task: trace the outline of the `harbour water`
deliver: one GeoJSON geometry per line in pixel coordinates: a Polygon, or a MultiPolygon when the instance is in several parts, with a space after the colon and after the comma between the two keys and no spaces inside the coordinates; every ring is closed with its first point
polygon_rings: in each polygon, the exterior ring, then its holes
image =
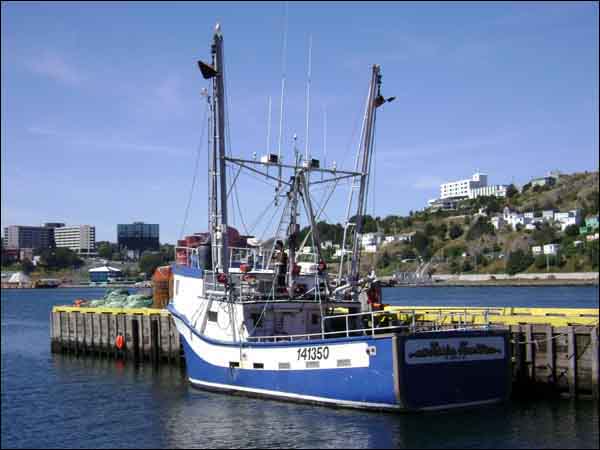
{"type": "MultiPolygon", "coordinates": [[[[1,309],[1,364],[2,434],[2,448],[91,447],[163,448],[168,447],[315,447],[472,448],[476,447],[531,448],[567,447],[574,448],[599,448],[599,424],[598,403],[591,400],[512,401],[508,405],[433,414],[401,415],[335,409],[208,393],[189,387],[181,370],[172,365],[155,370],[149,365],[135,366],[118,361],[82,358],[50,353],[49,336],[49,315],[53,305],[70,303],[76,298],[98,298],[105,292],[101,289],[54,289],[50,290],[2,290],[1,309]]],[[[598,288],[590,287],[471,287],[385,289],[384,302],[399,305],[428,305],[576,307],[581,308],[598,307],[598,288]]]]}

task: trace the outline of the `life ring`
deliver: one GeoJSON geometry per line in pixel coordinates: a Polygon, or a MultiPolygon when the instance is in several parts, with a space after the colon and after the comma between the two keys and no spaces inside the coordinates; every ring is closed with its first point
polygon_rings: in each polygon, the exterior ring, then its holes
{"type": "Polygon", "coordinates": [[[118,335],[116,338],[115,342],[115,346],[120,350],[123,349],[124,345],[124,338],[122,335],[118,335]]]}

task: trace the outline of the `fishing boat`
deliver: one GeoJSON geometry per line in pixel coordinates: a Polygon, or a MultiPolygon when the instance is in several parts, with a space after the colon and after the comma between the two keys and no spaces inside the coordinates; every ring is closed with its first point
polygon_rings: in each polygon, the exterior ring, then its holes
{"type": "Polygon", "coordinates": [[[173,293],[168,306],[180,334],[184,349],[189,383],[201,389],[333,406],[392,411],[436,410],[504,402],[509,396],[511,379],[507,332],[485,325],[473,326],[465,321],[447,320],[424,322],[416,313],[394,314],[382,309],[381,289],[374,274],[361,267],[361,240],[373,153],[374,131],[377,111],[395,98],[381,95],[381,66],[373,64],[354,170],[321,167],[320,161],[311,157],[307,150],[303,156],[295,146],[292,160],[286,163],[280,152],[246,159],[233,156],[227,148],[223,53],[223,35],[218,25],[213,36],[210,63],[198,61],[199,69],[210,85],[205,94],[209,108],[210,155],[208,167],[209,185],[209,232],[195,240],[193,246],[176,246],[176,263],[172,265],[173,293]],[[238,172],[244,170],[273,183],[275,192],[273,203],[281,212],[273,238],[260,245],[240,244],[239,234],[228,222],[228,196],[233,194],[238,172]],[[350,190],[340,259],[336,273],[331,275],[322,252],[317,223],[327,203],[317,208],[312,190],[314,186],[329,186],[333,189],[345,179],[350,190]],[[299,217],[304,217],[309,231],[301,240],[299,217]],[[228,180],[228,167],[234,167],[237,175],[228,180]],[[310,243],[311,252],[301,251],[310,243]]]}

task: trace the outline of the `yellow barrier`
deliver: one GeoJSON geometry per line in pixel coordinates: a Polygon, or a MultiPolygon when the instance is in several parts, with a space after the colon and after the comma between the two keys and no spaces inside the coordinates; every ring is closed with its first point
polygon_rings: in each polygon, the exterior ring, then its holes
{"type": "Polygon", "coordinates": [[[88,307],[66,306],[54,306],[51,312],[75,312],[95,314],[130,314],[153,315],[169,316],[170,314],[167,309],[144,308],[120,308],[98,307],[88,307]]]}
{"type": "Polygon", "coordinates": [[[417,314],[418,320],[433,321],[441,321],[445,323],[453,323],[460,322],[464,323],[481,324],[485,323],[486,319],[491,323],[500,323],[509,325],[528,324],[547,324],[555,326],[583,325],[592,326],[597,326],[599,321],[599,308],[537,308],[515,307],[452,307],[442,306],[436,307],[414,306],[386,306],[384,310],[396,315],[398,320],[406,320],[412,316],[413,312],[417,314]]]}
{"type": "MultiPolygon", "coordinates": [[[[445,323],[456,323],[483,324],[487,320],[491,323],[500,323],[508,325],[529,324],[547,324],[555,326],[583,325],[590,326],[598,326],[599,320],[599,308],[537,308],[515,307],[455,307],[441,306],[437,307],[425,306],[386,306],[384,310],[396,316],[399,321],[405,321],[412,317],[413,311],[417,314],[417,320],[434,321],[445,323]]],[[[74,306],[54,306],[52,312],[78,312],[88,314],[133,314],[170,316],[167,309],[141,308],[78,307],[74,306]]],[[[344,308],[335,308],[335,314],[343,314],[348,311],[344,308]]]]}

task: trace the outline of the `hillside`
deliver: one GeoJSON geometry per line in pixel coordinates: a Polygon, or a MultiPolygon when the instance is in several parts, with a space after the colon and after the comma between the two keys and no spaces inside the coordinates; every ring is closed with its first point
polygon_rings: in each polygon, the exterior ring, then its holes
{"type": "MultiPolygon", "coordinates": [[[[552,221],[537,223],[534,229],[506,226],[496,229],[492,224],[492,219],[501,215],[506,206],[515,214],[529,213],[539,218],[543,210],[561,212],[579,209],[582,219],[598,215],[599,191],[599,175],[597,171],[562,175],[554,186],[532,186],[527,184],[519,191],[513,187],[507,198],[485,197],[460,202],[457,211],[426,211],[412,212],[409,216],[365,217],[365,232],[381,231],[386,236],[413,233],[412,242],[393,242],[382,245],[377,252],[363,254],[362,269],[366,271],[375,268],[378,274],[388,275],[396,271],[414,271],[419,261],[431,261],[431,270],[440,273],[494,273],[530,271],[581,271],[598,270],[598,241],[588,241],[576,225],[561,231],[559,223],[552,221]],[[532,254],[532,245],[559,244],[561,249],[558,255],[537,257],[532,254]]],[[[322,223],[318,225],[322,234],[340,244],[342,226],[322,223]]]]}

